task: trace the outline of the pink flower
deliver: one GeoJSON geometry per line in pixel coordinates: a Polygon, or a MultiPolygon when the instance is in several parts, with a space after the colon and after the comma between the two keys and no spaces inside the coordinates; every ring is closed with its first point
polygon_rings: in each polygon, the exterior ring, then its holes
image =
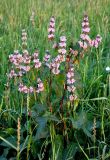
{"type": "Polygon", "coordinates": [[[82,27],[87,26],[89,26],[89,22],[82,22],[82,27]]]}
{"type": "Polygon", "coordinates": [[[22,84],[20,84],[18,90],[19,91],[24,93],[28,93],[28,91],[29,91],[27,86],[25,86],[22,84]]]}
{"type": "Polygon", "coordinates": [[[49,34],[48,37],[49,41],[50,40],[54,39],[54,34],[49,34]]]}
{"type": "Polygon", "coordinates": [[[82,31],[86,33],[89,33],[90,32],[90,28],[83,28],[82,31]]]}
{"type": "Polygon", "coordinates": [[[44,91],[44,86],[41,80],[39,79],[41,78],[38,78],[37,83],[37,87],[36,92],[39,93],[43,91],[44,91]]]}
{"type": "Polygon", "coordinates": [[[53,62],[51,66],[54,68],[59,68],[60,64],[60,63],[55,62],[57,63],[53,62]]]}
{"type": "Polygon", "coordinates": [[[76,81],[72,78],[67,80],[67,84],[72,84],[76,81]]]}
{"type": "Polygon", "coordinates": [[[66,54],[66,49],[62,48],[63,49],[59,49],[58,52],[61,54],[66,54]]]}
{"type": "Polygon", "coordinates": [[[17,76],[17,74],[16,74],[14,69],[12,69],[8,75],[7,73],[8,78],[12,78],[17,76]]]}
{"type": "Polygon", "coordinates": [[[71,102],[77,99],[77,96],[75,95],[71,95],[70,94],[69,99],[71,102]]]}
{"type": "Polygon", "coordinates": [[[96,40],[99,44],[102,40],[102,37],[99,35],[96,36],[96,40]]]}
{"type": "Polygon", "coordinates": [[[70,95],[69,98],[70,101],[73,101],[74,100],[74,96],[72,95],[70,95]]]}
{"type": "Polygon", "coordinates": [[[34,88],[30,86],[29,89],[29,93],[33,93],[34,92],[34,88]]]}
{"type": "Polygon", "coordinates": [[[55,32],[55,29],[54,28],[50,28],[49,27],[48,32],[55,32]]]}
{"type": "Polygon", "coordinates": [[[42,63],[38,61],[39,62],[35,63],[35,68],[40,68],[42,63]]]}
{"type": "Polygon", "coordinates": [[[99,43],[98,42],[97,40],[92,40],[90,44],[92,46],[96,48],[98,48],[99,43]]]}
{"type": "Polygon", "coordinates": [[[20,83],[18,90],[21,92],[23,91],[23,84],[20,83]]]}
{"type": "Polygon", "coordinates": [[[30,71],[31,67],[30,69],[30,66],[21,66],[20,69],[24,70],[26,72],[30,71]]]}
{"type": "Polygon", "coordinates": [[[60,39],[61,42],[66,42],[66,37],[65,36],[61,36],[60,39]]]}
{"type": "Polygon", "coordinates": [[[33,55],[34,59],[38,58],[39,52],[37,50],[33,55]]]}
{"type": "Polygon", "coordinates": [[[67,90],[70,92],[74,92],[76,88],[77,87],[71,86],[67,86],[67,90]]]}
{"type": "Polygon", "coordinates": [[[50,59],[50,55],[49,54],[45,54],[44,58],[42,59],[46,62],[48,62],[50,59]]]}
{"type": "Polygon", "coordinates": [[[58,44],[60,45],[58,46],[62,47],[66,47],[66,43],[64,42],[62,42],[58,44]]]}
{"type": "Polygon", "coordinates": [[[52,71],[53,74],[58,75],[60,72],[61,71],[57,68],[53,68],[52,71]]]}
{"type": "Polygon", "coordinates": [[[73,72],[68,72],[67,74],[67,78],[70,78],[75,75],[74,74],[73,72]]]}
{"type": "Polygon", "coordinates": [[[89,35],[83,33],[83,34],[80,35],[80,36],[82,40],[86,40],[86,41],[90,42],[91,40],[89,36],[89,35]]]}
{"type": "Polygon", "coordinates": [[[78,41],[79,44],[81,48],[86,49],[87,49],[88,46],[86,42],[78,41]]]}
{"type": "Polygon", "coordinates": [[[55,23],[54,22],[50,22],[50,27],[53,27],[54,29],[55,23]]]}
{"type": "Polygon", "coordinates": [[[23,92],[26,93],[28,93],[28,87],[26,86],[23,87],[23,92]]]}

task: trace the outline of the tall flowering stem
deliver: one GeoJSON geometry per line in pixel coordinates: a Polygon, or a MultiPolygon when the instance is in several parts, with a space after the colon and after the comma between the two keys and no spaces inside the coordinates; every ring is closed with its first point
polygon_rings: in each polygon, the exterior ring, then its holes
{"type": "Polygon", "coordinates": [[[84,15],[84,18],[82,22],[82,34],[80,35],[81,41],[79,41],[79,44],[82,49],[86,50],[88,47],[88,46],[91,42],[91,40],[89,36],[90,30],[88,16],[86,15],[84,15]]]}
{"type": "Polygon", "coordinates": [[[55,35],[54,36],[55,30],[55,19],[53,15],[50,19],[50,21],[48,29],[48,40],[51,41],[54,39],[55,35]]]}
{"type": "Polygon", "coordinates": [[[98,47],[102,40],[101,36],[98,34],[95,39],[91,39],[89,35],[90,34],[90,30],[88,17],[85,13],[82,23],[82,32],[80,36],[80,39],[82,40],[78,41],[80,48],[83,48],[81,49],[86,50],[90,47],[98,48],[98,47]]]}
{"type": "Polygon", "coordinates": [[[67,90],[69,93],[69,101],[72,102],[78,97],[76,96],[75,93],[76,88],[74,84],[75,83],[74,74],[74,70],[73,66],[70,65],[70,66],[67,73],[67,90]]]}

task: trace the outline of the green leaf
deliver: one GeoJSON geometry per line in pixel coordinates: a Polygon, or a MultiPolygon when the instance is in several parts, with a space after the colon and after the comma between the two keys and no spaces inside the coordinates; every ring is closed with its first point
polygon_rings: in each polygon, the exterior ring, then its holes
{"type": "Polygon", "coordinates": [[[47,118],[43,117],[39,117],[37,118],[36,118],[38,125],[36,135],[35,134],[36,139],[46,138],[45,137],[47,136],[48,132],[46,125],[47,127],[47,118]]]}
{"type": "Polygon", "coordinates": [[[35,104],[33,107],[32,112],[32,116],[35,117],[40,115],[44,113],[47,109],[47,107],[41,104],[35,104]]]}
{"type": "Polygon", "coordinates": [[[75,119],[71,118],[72,122],[73,128],[78,129],[84,128],[83,127],[87,121],[87,117],[85,112],[82,112],[78,115],[77,115],[75,119]]]}
{"type": "Polygon", "coordinates": [[[0,138],[3,142],[0,144],[6,147],[10,147],[16,150],[17,150],[16,145],[15,147],[16,142],[14,137],[10,137],[6,139],[4,139],[4,138],[0,136],[0,138]]]}
{"type": "Polygon", "coordinates": [[[62,158],[62,157],[63,153],[62,155],[63,149],[63,143],[62,136],[60,135],[56,135],[55,138],[55,150],[56,160],[61,160],[62,158]]]}

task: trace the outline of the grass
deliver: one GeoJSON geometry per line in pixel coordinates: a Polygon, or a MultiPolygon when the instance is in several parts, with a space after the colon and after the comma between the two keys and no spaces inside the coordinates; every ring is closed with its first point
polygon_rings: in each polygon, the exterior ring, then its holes
{"type": "MultiPolygon", "coordinates": [[[[20,117],[21,122],[21,137],[20,156],[18,152],[18,159],[22,159],[28,155],[27,159],[37,159],[41,160],[46,159],[45,155],[48,155],[48,159],[57,160],[65,159],[66,160],[72,159],[91,160],[110,160],[110,137],[109,133],[110,127],[110,83],[109,79],[110,75],[106,73],[105,68],[110,65],[110,45],[109,47],[110,39],[110,0],[44,0],[0,0],[0,74],[0,150],[1,148],[0,155],[1,160],[5,157],[16,156],[17,126],[17,118],[20,117]],[[67,109],[64,114],[64,118],[57,124],[52,119],[48,120],[50,133],[50,137],[45,136],[47,130],[43,130],[45,126],[44,118],[52,115],[44,108],[43,112],[38,110],[34,112],[32,119],[27,116],[26,118],[24,109],[28,106],[32,111],[36,102],[36,96],[28,97],[19,93],[17,89],[17,80],[10,81],[9,88],[6,88],[7,78],[6,73],[9,73],[10,67],[8,59],[9,54],[13,53],[14,50],[22,50],[21,39],[21,35],[22,29],[26,29],[28,36],[28,49],[31,55],[38,47],[40,54],[40,59],[42,59],[45,53],[45,50],[50,50],[52,55],[54,56],[54,52],[50,48],[47,37],[47,31],[49,22],[51,15],[55,16],[56,22],[56,41],[58,41],[60,36],[66,35],[67,39],[67,45],[69,46],[73,43],[77,42],[79,39],[81,31],[81,24],[83,16],[85,12],[88,14],[91,30],[91,37],[94,38],[99,33],[102,37],[102,43],[98,49],[91,49],[88,54],[80,63],[77,69],[76,77],[78,89],[79,100],[74,103],[75,108],[70,118],[66,117],[66,112],[70,110],[70,105],[66,106],[67,109]],[[29,20],[33,10],[35,13],[35,26],[34,28],[29,20]],[[67,128],[63,131],[59,129],[61,121],[66,124],[67,128]],[[38,113],[44,115],[43,120],[36,118],[38,113]],[[86,131],[86,127],[94,128],[94,133],[90,128],[91,132],[86,131]],[[95,133],[96,129],[96,133],[94,141],[92,141],[91,134],[95,133]],[[40,135],[37,135],[38,125],[41,124],[39,131],[40,135]],[[69,127],[70,120],[72,124],[72,128],[69,127]],[[65,140],[70,138],[69,142],[65,140]],[[6,154],[3,151],[7,149],[6,154]],[[23,121],[23,113],[25,124],[23,121]],[[86,117],[83,120],[82,117],[86,117]],[[32,122],[35,120],[36,123],[32,122]],[[63,153],[63,156],[60,154],[63,153]],[[44,138],[37,138],[42,137],[44,138]]],[[[40,102],[42,109],[46,99],[46,95],[42,94],[38,102],[40,102]]],[[[30,83],[30,79],[35,77],[33,73],[24,78],[25,81],[30,83]]],[[[57,91],[58,97],[63,93],[59,91],[56,78],[56,83],[54,85],[57,91]]],[[[52,103],[54,105],[57,100],[54,96],[52,103]]],[[[59,82],[62,83],[62,77],[59,77],[59,82]]],[[[45,79],[45,73],[40,75],[45,79]]]]}

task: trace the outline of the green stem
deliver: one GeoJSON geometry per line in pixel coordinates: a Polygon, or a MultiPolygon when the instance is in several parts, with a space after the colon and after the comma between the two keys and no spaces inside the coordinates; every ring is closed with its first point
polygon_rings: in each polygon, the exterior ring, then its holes
{"type": "Polygon", "coordinates": [[[55,154],[56,156],[55,151],[55,140],[54,142],[55,138],[55,133],[54,124],[52,122],[50,125],[50,134],[52,146],[52,160],[56,160],[56,157],[55,154]]]}
{"type": "MultiPolygon", "coordinates": [[[[28,137],[29,125],[28,119],[29,107],[29,92],[27,95],[27,135],[28,137]]],[[[29,150],[27,145],[27,160],[28,160],[29,150]]]]}

